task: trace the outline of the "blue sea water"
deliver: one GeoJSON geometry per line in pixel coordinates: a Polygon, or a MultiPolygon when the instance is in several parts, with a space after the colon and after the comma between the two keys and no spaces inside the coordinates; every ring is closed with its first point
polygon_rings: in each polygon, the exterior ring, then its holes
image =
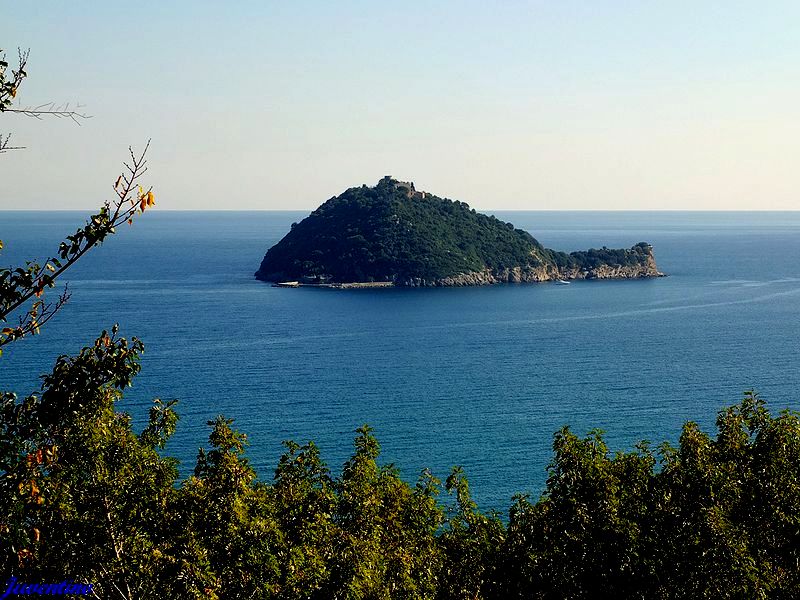
{"type": "MultiPolygon", "coordinates": [[[[179,399],[180,428],[167,450],[180,458],[186,474],[209,433],[205,422],[221,413],[233,418],[250,439],[249,456],[263,479],[270,480],[285,439],[316,442],[335,473],[352,450],[353,429],[365,422],[373,426],[383,447],[383,461],[395,463],[410,481],[426,466],[443,479],[452,465],[463,465],[481,508],[507,510],[513,493],[530,492],[535,498],[543,489],[554,431],[566,423],[581,434],[594,427],[602,428],[612,449],[627,449],[640,439],[675,442],[686,419],[712,431],[717,410],[738,400],[745,389],[757,388],[774,409],[800,408],[798,356],[800,345],[800,213],[497,212],[497,216],[532,232],[546,246],[566,251],[601,246],[628,247],[642,240],[653,243],[659,267],[670,277],[650,280],[508,285],[480,288],[359,290],[277,289],[252,278],[265,251],[306,213],[278,212],[166,212],[153,210],[85,257],[67,276],[73,299],[39,337],[11,345],[0,361],[0,389],[31,393],[59,353],[72,354],[117,321],[124,335],[141,337],[147,345],[142,372],[122,403],[141,425],[152,398],[179,399]]],[[[82,213],[0,212],[1,263],[12,264],[46,256],[85,218],[82,213]]]]}

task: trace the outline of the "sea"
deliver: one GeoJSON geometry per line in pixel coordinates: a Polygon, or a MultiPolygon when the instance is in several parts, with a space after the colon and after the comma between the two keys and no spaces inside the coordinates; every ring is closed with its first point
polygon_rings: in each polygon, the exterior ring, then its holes
{"type": "MultiPolygon", "coordinates": [[[[263,256],[307,212],[172,212],[153,209],[90,252],[66,274],[72,299],[37,337],[9,345],[0,360],[0,389],[26,395],[40,389],[40,378],[61,354],[74,354],[117,322],[123,336],[141,338],[146,346],[141,372],[119,405],[141,429],[153,398],[179,399],[180,426],[165,451],[180,459],[182,476],[191,474],[199,447],[207,445],[208,421],[223,413],[249,438],[248,457],[263,481],[271,481],[285,440],[315,441],[334,475],[351,454],[356,427],[369,423],[382,446],[381,462],[395,465],[410,483],[427,467],[443,481],[454,465],[463,466],[479,508],[506,514],[517,492],[537,499],[545,488],[554,433],[566,424],[578,435],[601,428],[611,452],[629,450],[640,440],[677,443],[684,422],[694,421],[713,435],[718,411],[740,400],[745,390],[756,389],[774,412],[800,408],[800,212],[494,212],[497,217],[529,231],[547,247],[567,251],[597,247],[629,247],[643,240],[652,244],[663,279],[498,285],[487,287],[426,289],[277,289],[252,277],[263,256]]],[[[62,239],[85,221],[84,212],[0,212],[1,265],[16,265],[53,255],[62,239]]]]}

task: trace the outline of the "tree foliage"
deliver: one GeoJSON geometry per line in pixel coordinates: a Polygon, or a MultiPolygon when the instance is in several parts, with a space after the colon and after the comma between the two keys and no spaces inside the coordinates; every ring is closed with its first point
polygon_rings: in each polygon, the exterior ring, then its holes
{"type": "Polygon", "coordinates": [[[555,434],[547,487],[537,501],[517,496],[506,517],[482,513],[471,498],[465,473],[456,467],[443,485],[427,470],[411,485],[393,465],[380,464],[380,446],[369,427],[358,428],[353,455],[335,477],[324,463],[316,446],[288,443],[270,482],[260,480],[246,458],[247,438],[222,416],[210,422],[209,448],[199,452],[193,475],[179,483],[176,461],[163,453],[178,420],[172,403],[154,402],[147,427],[134,433],[129,416],[114,407],[139,370],[140,340],[124,341],[113,328],[75,357],[60,356],[38,393],[21,400],[4,393],[0,410],[0,565],[20,580],[71,578],[95,582],[102,598],[314,599],[319,598],[670,598],[685,597],[790,598],[800,594],[800,416],[788,410],[773,416],[755,393],[719,413],[715,438],[687,422],[677,446],[640,444],[633,451],[610,453],[599,430],[581,438],[565,427],[555,434]]]}
{"type": "Polygon", "coordinates": [[[0,112],[4,112],[12,107],[14,98],[16,98],[19,89],[22,82],[27,76],[25,69],[29,52],[20,50],[18,53],[18,62],[16,68],[12,67],[6,59],[2,49],[0,49],[0,112]]]}

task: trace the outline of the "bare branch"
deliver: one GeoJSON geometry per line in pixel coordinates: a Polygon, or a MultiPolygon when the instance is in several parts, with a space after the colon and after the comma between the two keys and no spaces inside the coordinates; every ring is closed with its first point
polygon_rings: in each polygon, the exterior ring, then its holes
{"type": "Polygon", "coordinates": [[[20,114],[41,120],[45,116],[52,116],[58,118],[67,118],[80,125],[80,119],[88,119],[92,116],[79,111],[84,105],[76,105],[75,109],[71,109],[69,103],[57,104],[54,101],[36,106],[32,106],[19,108],[6,108],[5,112],[20,114]]]}
{"type": "MultiPolygon", "coordinates": [[[[46,103],[35,106],[12,107],[14,103],[23,80],[28,76],[25,70],[29,56],[29,50],[18,49],[18,65],[16,69],[10,67],[3,54],[0,50],[0,113],[14,113],[38,119],[48,116],[68,119],[80,126],[80,121],[92,117],[82,112],[83,105],[78,104],[74,107],[69,103],[56,104],[55,102],[46,103]],[[11,77],[7,76],[10,69],[11,77]]],[[[10,150],[23,148],[10,146],[8,141],[10,136],[0,137],[0,153],[10,150]]]]}
{"type": "Polygon", "coordinates": [[[16,327],[12,328],[4,328],[0,337],[0,348],[16,340],[29,335],[36,335],[41,327],[54,317],[57,312],[66,304],[71,296],[68,290],[68,286],[66,284],[62,293],[60,294],[55,303],[49,303],[45,304],[39,301],[35,302],[29,311],[20,316],[16,327]]]}
{"type": "MultiPolygon", "coordinates": [[[[137,182],[147,171],[145,158],[150,144],[149,140],[139,156],[129,147],[130,163],[124,163],[125,169],[117,179],[113,187],[116,197],[113,202],[105,202],[98,213],[91,216],[85,226],[66,238],[59,246],[58,253],[47,260],[43,265],[31,260],[22,268],[0,268],[0,323],[4,323],[15,312],[30,301],[30,305],[19,317],[17,327],[0,327],[0,347],[26,336],[37,334],[41,326],[48,322],[69,299],[66,287],[56,302],[46,303],[42,297],[46,288],[54,288],[56,279],[87,252],[116,231],[116,227],[126,222],[132,224],[132,218],[155,204],[152,188],[145,190],[137,182]]],[[[18,49],[18,68],[11,68],[0,49],[0,112],[10,112],[38,119],[48,116],[67,118],[78,124],[80,120],[91,118],[81,111],[82,105],[47,103],[36,106],[12,107],[20,85],[27,75],[25,70],[30,51],[18,49]]],[[[10,135],[0,136],[0,153],[19,148],[10,145],[10,135]]]]}
{"type": "Polygon", "coordinates": [[[0,153],[3,153],[9,150],[15,150],[22,149],[25,147],[10,146],[11,133],[4,136],[0,133],[0,153]]]}
{"type": "Polygon", "coordinates": [[[113,187],[116,197],[113,202],[105,202],[98,213],[92,216],[85,226],[66,238],[60,245],[57,257],[50,257],[43,266],[36,262],[28,262],[25,268],[13,269],[0,269],[0,322],[6,321],[9,316],[23,305],[32,300],[31,307],[19,317],[19,326],[0,328],[0,347],[28,335],[35,335],[41,326],[51,319],[70,298],[66,288],[56,302],[47,304],[41,299],[46,288],[55,286],[55,280],[92,248],[114,234],[117,227],[125,223],[133,224],[133,218],[155,204],[152,188],[145,189],[136,183],[146,171],[146,156],[150,143],[149,139],[144,149],[138,156],[129,148],[132,158],[130,165],[125,164],[126,170],[121,173],[113,187]]]}

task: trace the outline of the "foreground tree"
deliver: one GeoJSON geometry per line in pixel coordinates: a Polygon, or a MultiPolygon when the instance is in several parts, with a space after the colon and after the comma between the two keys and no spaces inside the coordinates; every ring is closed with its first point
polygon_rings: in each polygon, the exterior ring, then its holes
{"type": "MultiPolygon", "coordinates": [[[[15,101],[23,82],[27,77],[26,67],[30,54],[29,50],[18,49],[16,67],[12,66],[6,59],[5,53],[0,48],[0,113],[14,113],[38,119],[48,116],[58,118],[67,118],[77,123],[82,120],[90,117],[72,108],[68,103],[56,104],[54,101],[34,106],[16,106],[15,101]]],[[[11,134],[0,134],[0,154],[9,150],[19,150],[23,148],[10,146],[11,134]]]]}
{"type": "Polygon", "coordinates": [[[787,410],[774,417],[755,393],[719,414],[715,438],[688,422],[676,447],[664,445],[655,454],[646,443],[629,452],[611,453],[597,430],[582,438],[565,428],[555,434],[553,459],[545,491],[536,503],[518,496],[505,525],[496,515],[483,515],[470,497],[467,480],[456,468],[443,487],[456,497],[450,508],[437,500],[443,486],[427,471],[414,486],[404,481],[394,466],[379,464],[379,445],[367,426],[357,430],[354,452],[337,478],[328,471],[315,446],[289,443],[270,483],[258,480],[245,455],[246,438],[223,416],[211,422],[210,448],[199,453],[194,474],[178,485],[176,461],[164,455],[164,447],[178,420],[171,403],[154,402],[147,427],[134,433],[129,416],[114,407],[139,370],[142,342],[119,338],[114,328],[74,357],[60,357],[38,393],[18,402],[12,394],[3,394],[0,409],[0,564],[4,572],[23,581],[72,579],[95,583],[98,597],[123,599],[178,598],[212,599],[379,598],[501,599],[508,598],[793,598],[800,593],[800,416],[787,410]]]}
{"type": "Polygon", "coordinates": [[[403,481],[394,465],[378,465],[380,447],[370,428],[365,425],[357,430],[354,453],[344,466],[341,478],[336,484],[338,495],[335,514],[338,531],[329,598],[433,598],[436,588],[437,565],[440,559],[435,547],[435,532],[442,522],[442,510],[435,505],[436,482],[425,472],[415,489],[403,481]]]}
{"type": "Polygon", "coordinates": [[[41,395],[33,395],[18,404],[12,395],[4,395],[0,436],[3,441],[0,504],[0,562],[4,573],[32,576],[49,581],[62,580],[66,574],[96,583],[104,598],[134,598],[156,583],[163,564],[155,557],[166,525],[165,504],[174,492],[173,484],[177,476],[175,459],[163,458],[157,452],[174,430],[177,419],[170,403],[155,401],[147,428],[139,435],[133,434],[129,415],[115,411],[114,405],[139,369],[139,354],[144,350],[140,341],[117,338],[115,328],[73,358],[60,356],[51,374],[44,377],[41,395]]]}
{"type": "MultiPolygon", "coordinates": [[[[4,346],[27,336],[38,334],[41,327],[51,319],[70,297],[65,285],[55,300],[47,302],[45,291],[54,287],[60,276],[90,250],[100,244],[123,223],[132,224],[134,218],[156,203],[152,188],[144,189],[140,181],[147,170],[146,155],[150,142],[138,155],[129,149],[130,161],[124,163],[124,169],[113,186],[114,199],[103,204],[98,213],[91,216],[84,226],[65,239],[58,247],[58,251],[44,262],[28,261],[24,266],[0,268],[0,326],[16,316],[16,323],[0,328],[0,356],[4,346]]],[[[11,69],[0,49],[0,114],[16,113],[38,118],[44,115],[60,116],[75,119],[82,116],[75,112],[50,105],[31,108],[14,108],[14,101],[27,74],[25,70],[29,55],[27,51],[19,51],[18,67],[11,69]]],[[[0,153],[11,148],[9,135],[0,136],[0,153]]],[[[0,238],[0,252],[3,248],[3,242],[0,238]]]]}
{"type": "Polygon", "coordinates": [[[281,533],[277,523],[273,506],[267,501],[264,487],[255,483],[256,475],[244,455],[246,436],[233,429],[231,420],[219,417],[208,424],[213,428],[209,437],[210,451],[200,450],[194,474],[184,482],[170,507],[170,531],[179,532],[172,543],[174,577],[165,582],[161,592],[171,588],[175,597],[255,599],[274,598],[279,588],[279,568],[276,556],[281,544],[281,533]]]}
{"type": "Polygon", "coordinates": [[[741,403],[721,412],[717,420],[718,436],[713,439],[692,422],[685,424],[677,449],[665,444],[660,451],[661,469],[646,444],[633,452],[610,455],[598,431],[581,440],[565,428],[556,435],[554,460],[543,499],[533,505],[521,498],[511,512],[504,552],[506,597],[589,598],[599,594],[622,598],[792,598],[800,593],[800,417],[788,410],[773,418],[758,395],[748,391],[741,403]]]}
{"type": "Polygon", "coordinates": [[[496,595],[501,592],[497,586],[500,552],[505,540],[505,529],[498,515],[483,515],[471,497],[468,481],[460,467],[455,467],[445,483],[446,490],[456,495],[456,504],[438,541],[442,555],[442,570],[437,597],[444,599],[468,600],[496,595]]]}

